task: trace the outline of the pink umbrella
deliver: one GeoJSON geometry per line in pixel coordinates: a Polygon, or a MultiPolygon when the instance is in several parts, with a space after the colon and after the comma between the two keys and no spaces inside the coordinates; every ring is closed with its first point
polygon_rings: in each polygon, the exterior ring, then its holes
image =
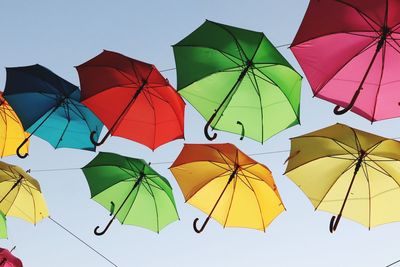
{"type": "Polygon", "coordinates": [[[400,1],[396,0],[311,0],[299,30],[292,44],[291,49],[302,68],[312,88],[314,95],[337,105],[334,110],[335,114],[343,114],[350,110],[366,118],[371,122],[400,116],[400,1]]]}
{"type": "Polygon", "coordinates": [[[11,254],[11,252],[15,247],[10,251],[6,250],[8,249],[0,248],[0,267],[23,267],[21,260],[11,254]]]}

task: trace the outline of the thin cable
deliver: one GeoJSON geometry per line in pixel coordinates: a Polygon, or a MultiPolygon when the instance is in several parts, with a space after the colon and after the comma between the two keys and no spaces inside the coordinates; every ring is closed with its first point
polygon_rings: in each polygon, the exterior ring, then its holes
{"type": "Polygon", "coordinates": [[[159,70],[159,72],[166,72],[171,71],[177,69],[175,68],[169,68],[167,69],[159,70]]]}
{"type": "Polygon", "coordinates": [[[292,44],[283,44],[281,45],[275,46],[275,48],[288,47],[292,44]]]}
{"type": "Polygon", "coordinates": [[[389,267],[394,265],[395,264],[400,262],[400,260],[398,260],[384,267],[389,267]]]}
{"type": "Polygon", "coordinates": [[[84,244],[93,251],[106,260],[111,264],[116,267],[119,267],[109,259],[102,254],[87,243],[80,238],[65,227],[57,221],[52,218],[53,217],[48,216],[48,218],[64,230],[77,239],[82,243],[84,244]]]}
{"type": "MultiPolygon", "coordinates": [[[[45,172],[60,171],[64,171],[77,170],[82,168],[68,168],[50,169],[37,169],[39,170],[32,169],[28,169],[27,172],[45,172]]],[[[264,155],[280,153],[285,153],[291,151],[289,150],[278,150],[280,151],[276,151],[264,152],[248,154],[249,156],[264,155]]],[[[171,164],[174,162],[170,161],[167,161],[163,162],[151,162],[151,165],[158,165],[167,164],[171,164]]]]}

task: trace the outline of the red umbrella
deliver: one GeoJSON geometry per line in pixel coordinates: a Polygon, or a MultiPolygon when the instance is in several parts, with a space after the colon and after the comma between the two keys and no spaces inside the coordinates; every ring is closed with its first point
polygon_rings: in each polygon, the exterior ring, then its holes
{"type": "MultiPolygon", "coordinates": [[[[123,137],[145,145],[153,150],[159,146],[173,140],[183,137],[184,109],[185,103],[177,92],[152,64],[139,61],[111,51],[103,51],[99,55],[77,67],[81,86],[81,102],[90,108],[107,127],[109,131],[99,143],[92,139],[93,144],[100,145],[111,135],[123,137]]],[[[91,137],[96,133],[92,132],[91,137]]]]}
{"type": "Polygon", "coordinates": [[[23,267],[22,261],[18,258],[12,255],[11,252],[15,247],[10,251],[6,250],[8,249],[0,248],[0,267],[23,267]]]}
{"type": "Polygon", "coordinates": [[[334,0],[311,0],[299,30],[292,44],[291,49],[301,66],[312,88],[314,95],[337,105],[335,109],[335,114],[342,114],[350,110],[372,121],[381,120],[400,116],[400,94],[398,89],[400,85],[399,73],[400,65],[400,1],[396,0],[334,0]],[[341,105],[345,109],[340,109],[341,105]]]}

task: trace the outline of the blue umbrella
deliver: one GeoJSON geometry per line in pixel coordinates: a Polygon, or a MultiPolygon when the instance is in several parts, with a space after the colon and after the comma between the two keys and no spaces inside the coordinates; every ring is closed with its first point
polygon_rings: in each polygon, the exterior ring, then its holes
{"type": "MultiPolygon", "coordinates": [[[[21,155],[19,150],[28,140],[33,134],[47,141],[55,148],[74,148],[94,151],[95,147],[90,140],[89,136],[92,131],[100,133],[103,126],[102,122],[85,106],[80,103],[80,91],[78,87],[65,80],[43,66],[37,64],[30,66],[7,68],[7,77],[5,89],[3,95],[17,114],[20,119],[25,130],[31,134],[21,143],[17,151],[17,155],[22,158],[26,157],[28,154],[21,155]]],[[[97,140],[100,134],[93,137],[97,140]]]]}

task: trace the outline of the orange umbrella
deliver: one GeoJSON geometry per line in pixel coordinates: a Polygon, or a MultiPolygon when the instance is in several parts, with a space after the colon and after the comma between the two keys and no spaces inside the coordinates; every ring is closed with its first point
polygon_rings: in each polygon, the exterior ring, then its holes
{"type": "Polygon", "coordinates": [[[182,191],[187,202],[209,215],[200,229],[196,226],[198,219],[197,217],[192,225],[197,233],[201,233],[211,217],[212,217],[225,227],[238,227],[251,228],[263,231],[272,221],[276,217],[285,209],[270,171],[266,166],[255,161],[231,144],[185,144],[180,154],[170,168],[182,191]]]}

